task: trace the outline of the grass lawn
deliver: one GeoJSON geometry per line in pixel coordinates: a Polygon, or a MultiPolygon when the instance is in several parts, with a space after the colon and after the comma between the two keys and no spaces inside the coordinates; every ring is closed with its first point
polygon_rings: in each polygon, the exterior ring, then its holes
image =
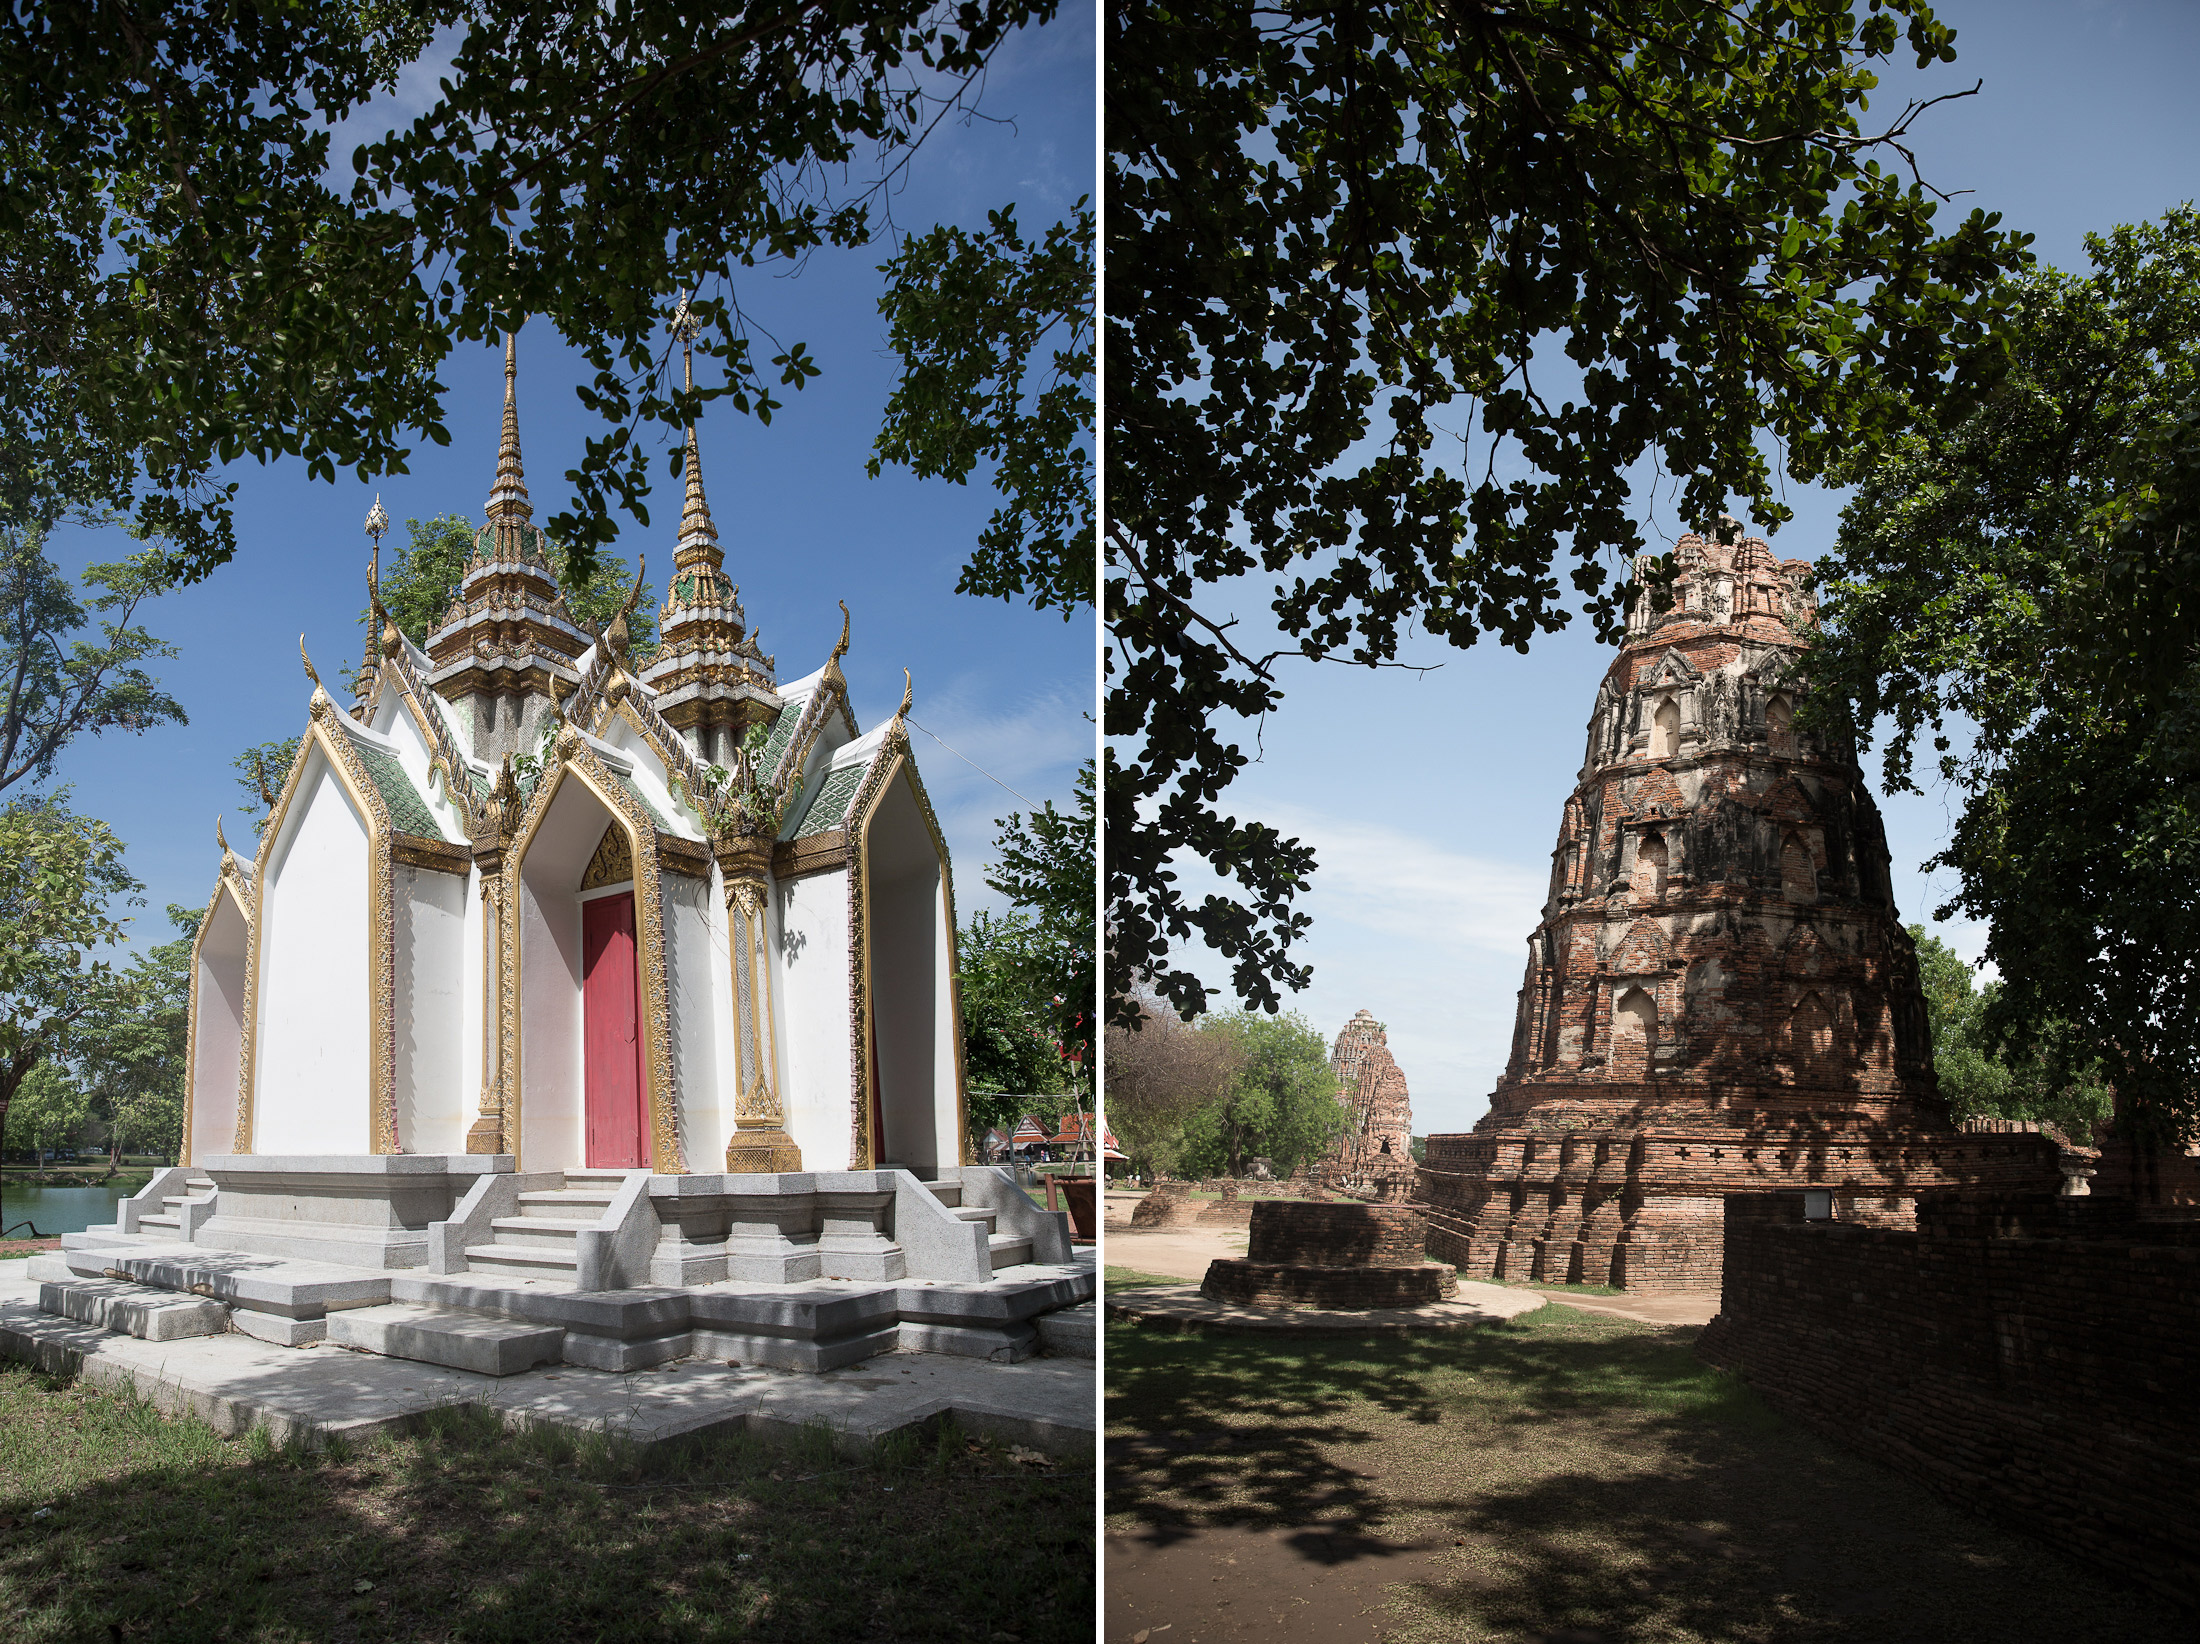
{"type": "Polygon", "coordinates": [[[1451,1644],[1786,1644],[1790,1641],[2191,1641],[2194,1621],[1976,1519],[1768,1411],[1742,1384],[1695,1359],[1692,1328],[1654,1327],[1553,1305],[1501,1327],[1412,1339],[1280,1340],[1108,1327],[1108,1638],[1168,1621],[1156,1644],[1306,1632],[1319,1616],[1324,1636],[1451,1644]]]}
{"type": "Polygon", "coordinates": [[[868,1465],[837,1460],[823,1435],[806,1447],[770,1448],[735,1435],[643,1452],[611,1439],[507,1433],[488,1418],[452,1411],[419,1435],[319,1453],[279,1450],[260,1435],[228,1442],[197,1421],[166,1418],[132,1398],[0,1364],[0,1638],[16,1644],[64,1640],[517,1640],[729,1639],[1090,1640],[1094,1599],[1092,1468],[969,1440],[951,1428],[936,1439],[883,1446],[868,1465]]]}

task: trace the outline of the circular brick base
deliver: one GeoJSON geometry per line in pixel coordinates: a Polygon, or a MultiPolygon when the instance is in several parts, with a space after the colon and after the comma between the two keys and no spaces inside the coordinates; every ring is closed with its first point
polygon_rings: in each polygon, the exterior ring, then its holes
{"type": "Polygon", "coordinates": [[[1321,1267],[1262,1263],[1244,1259],[1219,1259],[1211,1263],[1200,1287],[1201,1294],[1216,1301],[1247,1305],[1285,1305],[1332,1309],[1375,1309],[1410,1308],[1446,1300],[1453,1294],[1455,1271],[1450,1266],[1432,1262],[1380,1267],[1321,1267]]]}

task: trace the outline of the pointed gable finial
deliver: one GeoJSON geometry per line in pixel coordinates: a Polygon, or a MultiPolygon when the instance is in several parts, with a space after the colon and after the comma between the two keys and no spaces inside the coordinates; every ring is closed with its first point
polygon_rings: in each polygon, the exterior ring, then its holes
{"type": "Polygon", "coordinates": [[[323,690],[322,682],[307,653],[303,634],[301,633],[298,640],[300,653],[306,674],[318,693],[323,690]]]}
{"type": "Polygon", "coordinates": [[[837,664],[846,654],[849,648],[851,620],[845,601],[838,601],[843,617],[843,627],[829,659],[830,663],[837,664]]]}
{"type": "Polygon", "coordinates": [[[905,719],[910,712],[913,705],[913,679],[909,670],[905,668],[905,692],[894,718],[898,720],[905,719]]]}
{"type": "Polygon", "coordinates": [[[217,842],[219,847],[225,855],[230,854],[230,848],[226,839],[220,814],[218,812],[216,820],[216,828],[217,842]]]}

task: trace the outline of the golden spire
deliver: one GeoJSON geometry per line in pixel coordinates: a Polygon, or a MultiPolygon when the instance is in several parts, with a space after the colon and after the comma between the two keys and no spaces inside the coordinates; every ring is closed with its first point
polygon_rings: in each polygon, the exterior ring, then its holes
{"type": "MultiPolygon", "coordinates": [[[[675,582],[681,572],[701,571],[716,573],[723,567],[723,556],[704,493],[695,431],[691,417],[686,424],[685,461],[685,501],[675,558],[675,582]]],[[[693,393],[693,345],[701,326],[684,298],[673,316],[672,329],[683,345],[685,390],[693,393]]],[[[713,601],[700,586],[690,593],[689,603],[722,603],[725,597],[724,578],[710,577],[720,598],[713,601]]]]}
{"type": "Polygon", "coordinates": [[[523,560],[534,558],[528,536],[532,520],[532,509],[523,473],[517,423],[516,398],[516,333],[505,333],[505,365],[506,389],[496,481],[486,509],[492,559],[523,560]]]}

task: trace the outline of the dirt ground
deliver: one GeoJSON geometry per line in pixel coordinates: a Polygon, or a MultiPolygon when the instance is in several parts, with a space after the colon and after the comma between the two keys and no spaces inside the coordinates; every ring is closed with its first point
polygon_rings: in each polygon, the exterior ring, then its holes
{"type": "MultiPolygon", "coordinates": [[[[2191,1644],[2200,1629],[2184,1615],[1956,1508],[1765,1409],[1745,1388],[1694,1358],[1694,1328],[1648,1325],[1554,1305],[1503,1326],[1403,1341],[1308,1341],[1169,1335],[1116,1323],[1108,1328],[1106,1644],[1220,1644],[1251,1638],[1439,1644],[2191,1644]]],[[[1140,1260],[1118,1245],[1113,1263],[1140,1260]]]]}
{"type": "MultiPolygon", "coordinates": [[[[1129,1224],[1130,1208],[1140,1195],[1109,1194],[1105,1206],[1105,1263],[1196,1283],[1204,1277],[1208,1264],[1219,1257],[1243,1257],[1248,1251],[1248,1234],[1242,1229],[1204,1228],[1136,1229],[1129,1224]]],[[[1717,1297],[1697,1295],[1591,1295],[1549,1287],[1536,1287],[1555,1302],[1617,1317],[1655,1324],[1704,1324],[1717,1312],[1717,1297]]]]}

